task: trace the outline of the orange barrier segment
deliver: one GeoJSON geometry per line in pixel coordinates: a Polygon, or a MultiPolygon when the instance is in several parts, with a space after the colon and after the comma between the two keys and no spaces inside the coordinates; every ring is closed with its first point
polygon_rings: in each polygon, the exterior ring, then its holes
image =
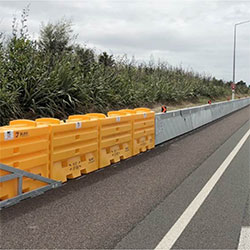
{"type": "Polygon", "coordinates": [[[149,149],[151,149],[155,147],[155,112],[147,108],[138,108],[134,109],[123,109],[118,111],[122,115],[126,114],[130,114],[132,117],[132,121],[133,129],[132,127],[133,147],[133,155],[136,155],[149,149]]]}
{"type": "Polygon", "coordinates": [[[64,182],[68,179],[72,179],[96,170],[98,169],[98,121],[96,120],[86,119],[75,116],[70,116],[66,123],[56,119],[50,118],[42,118],[35,120],[40,124],[49,124],[50,132],[50,166],[49,177],[52,179],[64,182]]]}
{"type": "MultiPolygon", "coordinates": [[[[30,120],[15,120],[10,122],[9,126],[0,127],[0,162],[2,163],[31,173],[40,175],[44,177],[48,177],[49,173],[49,127],[45,125],[39,125],[35,122],[30,120]]],[[[17,196],[17,179],[14,179],[0,183],[0,200],[8,199],[17,196]]],[[[33,190],[45,185],[45,183],[27,178],[23,178],[23,193],[33,190]]],[[[0,173],[0,177],[10,173],[2,170],[0,173]]]]}
{"type": "Polygon", "coordinates": [[[99,123],[99,168],[102,168],[114,163],[118,162],[122,159],[128,158],[132,156],[132,120],[130,115],[126,115],[122,116],[118,115],[109,117],[107,117],[103,114],[91,113],[85,115],[91,118],[97,118],[99,123]]]}

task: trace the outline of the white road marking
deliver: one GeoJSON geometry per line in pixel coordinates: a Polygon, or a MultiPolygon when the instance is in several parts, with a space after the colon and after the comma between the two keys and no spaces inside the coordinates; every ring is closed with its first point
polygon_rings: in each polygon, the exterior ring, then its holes
{"type": "Polygon", "coordinates": [[[216,171],[206,184],[201,190],[195,198],[186,209],[176,222],[171,228],[168,232],[159,243],[156,247],[155,249],[171,249],[171,248],[175,243],[184,230],[198,210],[205,200],[216,184],[230,164],[241,148],[250,135],[250,128],[236,146],[216,171]]]}
{"type": "Polygon", "coordinates": [[[249,250],[250,248],[250,227],[242,227],[240,237],[238,248],[240,250],[249,250]]]}

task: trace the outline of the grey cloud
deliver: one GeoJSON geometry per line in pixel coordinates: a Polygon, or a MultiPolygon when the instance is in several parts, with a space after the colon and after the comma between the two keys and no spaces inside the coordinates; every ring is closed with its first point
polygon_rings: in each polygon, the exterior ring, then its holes
{"type": "MultiPolygon", "coordinates": [[[[10,31],[13,14],[20,15],[21,10],[30,2],[30,15],[28,21],[30,33],[37,37],[42,22],[54,21],[64,17],[72,19],[74,31],[79,34],[77,42],[93,47],[98,51],[103,50],[109,51],[117,55],[128,54],[128,56],[134,56],[139,60],[149,60],[151,54],[155,59],[159,58],[175,65],[181,64],[185,67],[204,72],[226,80],[231,80],[233,35],[233,24],[240,21],[250,19],[250,2],[237,0],[233,1],[181,1],[177,0],[159,1],[136,0],[132,1],[95,1],[91,0],[79,1],[0,1],[0,30],[10,31]]],[[[250,65],[250,24],[238,28],[237,51],[237,80],[242,79],[250,83],[250,75],[249,71],[250,65]]]]}

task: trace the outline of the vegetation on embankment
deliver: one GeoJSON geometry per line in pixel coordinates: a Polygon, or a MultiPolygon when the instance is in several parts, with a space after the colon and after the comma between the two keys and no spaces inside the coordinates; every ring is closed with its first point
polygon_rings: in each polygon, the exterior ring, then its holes
{"type": "MultiPolygon", "coordinates": [[[[26,24],[28,11],[24,9],[21,20],[21,28],[17,29],[16,20],[13,21],[11,37],[7,38],[0,34],[0,125],[7,125],[9,120],[21,118],[33,119],[39,117],[55,117],[63,119],[72,114],[94,112],[105,112],[122,108],[130,108],[142,106],[150,107],[157,103],[164,103],[194,102],[202,98],[213,99],[230,96],[231,92],[230,84],[219,80],[177,67],[172,67],[163,62],[137,63],[126,58],[116,59],[105,52],[99,55],[93,50],[75,43],[70,23],[66,21],[61,21],[55,24],[50,23],[41,27],[40,35],[37,40],[30,38],[26,24]]],[[[238,93],[249,95],[249,88],[241,83],[237,89],[238,93]]]]}

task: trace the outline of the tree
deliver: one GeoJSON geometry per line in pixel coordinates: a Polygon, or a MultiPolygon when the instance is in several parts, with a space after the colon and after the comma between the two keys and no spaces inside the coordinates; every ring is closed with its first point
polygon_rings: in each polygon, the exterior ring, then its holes
{"type": "Polygon", "coordinates": [[[241,80],[242,81],[237,82],[236,85],[239,86],[245,86],[246,87],[247,86],[246,82],[245,82],[241,80]]]}
{"type": "Polygon", "coordinates": [[[84,75],[85,77],[87,73],[90,72],[92,66],[95,62],[95,54],[93,50],[88,48],[84,48],[79,45],[77,45],[74,47],[74,51],[76,55],[78,60],[78,64],[81,71],[84,75]]]}
{"type": "Polygon", "coordinates": [[[112,55],[109,55],[105,52],[103,52],[99,57],[99,63],[104,65],[105,66],[113,66],[115,62],[115,60],[114,60],[112,55]]]}
{"type": "Polygon", "coordinates": [[[74,37],[74,36],[71,35],[73,31],[72,29],[72,25],[71,21],[63,20],[61,20],[54,24],[53,23],[49,23],[46,25],[43,24],[40,31],[39,44],[40,48],[46,52],[46,53],[50,53],[55,55],[60,54],[65,51],[71,51],[72,47],[70,43],[74,37]]]}

